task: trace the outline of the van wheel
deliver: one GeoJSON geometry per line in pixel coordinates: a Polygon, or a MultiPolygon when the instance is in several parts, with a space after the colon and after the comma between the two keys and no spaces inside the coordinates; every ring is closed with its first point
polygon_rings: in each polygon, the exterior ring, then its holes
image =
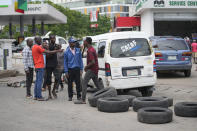
{"type": "Polygon", "coordinates": [[[185,77],[190,77],[191,75],[191,69],[189,70],[185,70],[184,73],[185,77]]]}
{"type": "Polygon", "coordinates": [[[141,93],[143,97],[148,96],[152,96],[153,92],[152,88],[151,90],[152,87],[143,87],[145,88],[140,88],[139,90],[141,93]]]}

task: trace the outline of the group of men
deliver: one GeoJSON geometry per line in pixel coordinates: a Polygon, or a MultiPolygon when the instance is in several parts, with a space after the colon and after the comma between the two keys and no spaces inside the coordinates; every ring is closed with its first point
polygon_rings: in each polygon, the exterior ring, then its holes
{"type": "Polygon", "coordinates": [[[50,35],[48,42],[42,40],[40,36],[36,36],[34,40],[30,39],[27,40],[27,46],[23,50],[23,59],[24,67],[26,75],[26,98],[32,98],[31,89],[32,84],[33,80],[34,68],[36,73],[36,77],[34,91],[34,100],[43,101],[47,100],[52,99],[52,95],[56,99],[57,97],[56,91],[61,83],[61,89],[63,89],[62,80],[62,74],[65,73],[65,77],[68,81],[68,100],[72,102],[73,94],[73,81],[76,85],[77,95],[77,101],[75,101],[75,104],[86,104],[86,96],[88,84],[91,78],[98,89],[104,88],[99,84],[98,75],[98,60],[97,55],[95,50],[92,46],[92,39],[88,36],[84,41],[84,48],[88,48],[87,53],[87,65],[84,67],[81,50],[80,48],[76,47],[76,41],[73,37],[69,38],[69,47],[65,50],[61,49],[61,45],[56,45],[56,39],[55,35],[50,35]],[[42,95],[42,86],[44,90],[47,86],[49,94],[46,100],[42,95]],[[52,73],[55,78],[54,86],[51,92],[52,77],[52,73]],[[86,72],[82,80],[83,71],[86,72]],[[44,84],[43,82],[44,79],[44,84]]]}

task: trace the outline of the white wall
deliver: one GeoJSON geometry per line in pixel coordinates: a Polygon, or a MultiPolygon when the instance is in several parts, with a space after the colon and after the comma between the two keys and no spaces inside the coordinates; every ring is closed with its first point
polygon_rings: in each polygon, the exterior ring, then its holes
{"type": "Polygon", "coordinates": [[[145,11],[141,14],[141,31],[145,32],[146,33],[148,34],[146,35],[153,36],[154,34],[154,15],[152,10],[150,9],[145,11]]]}
{"type": "Polygon", "coordinates": [[[9,56],[7,56],[7,69],[11,69],[12,67],[12,45],[11,47],[13,40],[10,40],[0,39],[0,62],[1,60],[0,64],[1,62],[0,69],[1,70],[3,70],[3,49],[8,49],[9,51],[9,56]]]}

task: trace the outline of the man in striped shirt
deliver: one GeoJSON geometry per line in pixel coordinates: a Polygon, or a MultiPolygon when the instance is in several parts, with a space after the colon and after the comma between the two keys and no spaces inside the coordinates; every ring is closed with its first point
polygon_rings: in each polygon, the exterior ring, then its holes
{"type": "Polygon", "coordinates": [[[23,50],[22,52],[23,56],[23,60],[24,68],[26,75],[26,96],[27,98],[31,98],[32,97],[31,92],[31,87],[33,80],[33,75],[34,65],[33,61],[32,52],[31,48],[33,44],[33,40],[32,39],[28,39],[27,41],[27,45],[23,50]]]}

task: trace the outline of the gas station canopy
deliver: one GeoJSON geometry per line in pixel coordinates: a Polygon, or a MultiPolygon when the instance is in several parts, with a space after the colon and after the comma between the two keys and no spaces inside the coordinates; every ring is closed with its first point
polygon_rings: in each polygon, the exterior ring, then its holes
{"type": "Polygon", "coordinates": [[[35,20],[36,24],[41,24],[39,23],[44,22],[44,24],[48,24],[67,23],[67,17],[63,14],[57,10],[53,7],[47,4],[28,4],[28,8],[27,11],[23,12],[25,13],[23,14],[16,12],[15,11],[14,5],[9,5],[8,7],[4,7],[0,8],[0,25],[6,25],[10,23],[15,24],[20,24],[21,15],[23,18],[23,24],[32,24],[32,20],[35,20]]]}

